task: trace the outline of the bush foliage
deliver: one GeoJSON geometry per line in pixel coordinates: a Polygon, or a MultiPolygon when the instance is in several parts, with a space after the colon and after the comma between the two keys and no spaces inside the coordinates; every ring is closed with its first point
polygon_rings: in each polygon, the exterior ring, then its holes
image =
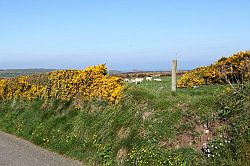
{"type": "Polygon", "coordinates": [[[234,83],[238,81],[242,82],[244,80],[249,79],[250,74],[249,73],[250,55],[250,51],[241,51],[228,58],[224,57],[223,57],[215,63],[209,66],[201,67],[195,69],[191,71],[186,73],[178,80],[178,84],[177,86],[181,88],[186,87],[190,87],[204,85],[208,85],[220,83],[225,83],[229,82],[234,83]]]}
{"type": "Polygon", "coordinates": [[[103,100],[107,101],[111,103],[118,103],[121,97],[123,89],[122,79],[120,77],[110,76],[107,75],[107,69],[105,65],[101,64],[96,66],[91,66],[83,70],[60,70],[51,72],[47,74],[28,76],[22,76],[14,78],[0,79],[0,100],[18,98],[32,100],[36,98],[42,98],[46,99],[50,98],[54,98],[65,101],[68,101],[75,98],[80,99],[88,99],[99,98],[103,100]]]}

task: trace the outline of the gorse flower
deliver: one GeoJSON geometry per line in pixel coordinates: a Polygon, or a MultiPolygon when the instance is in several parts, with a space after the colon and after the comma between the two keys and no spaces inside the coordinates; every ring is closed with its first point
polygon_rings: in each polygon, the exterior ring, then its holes
{"type": "Polygon", "coordinates": [[[54,98],[67,101],[77,98],[90,100],[94,98],[98,98],[109,102],[115,104],[119,102],[121,98],[124,86],[121,77],[109,76],[107,74],[107,69],[105,65],[101,64],[96,66],[91,66],[83,70],[61,70],[55,71],[45,74],[39,76],[35,75],[31,76],[23,76],[15,78],[4,79],[0,79],[0,99],[12,99],[18,97],[24,99],[32,100],[36,98],[54,98]]]}
{"type": "Polygon", "coordinates": [[[228,58],[223,57],[214,64],[210,65],[211,66],[200,67],[193,70],[184,74],[178,81],[178,82],[177,86],[181,88],[186,87],[191,87],[203,85],[208,85],[220,83],[225,83],[229,81],[232,82],[242,81],[250,78],[250,70],[249,72],[250,64],[250,51],[244,51],[240,52],[239,52],[228,58]]]}

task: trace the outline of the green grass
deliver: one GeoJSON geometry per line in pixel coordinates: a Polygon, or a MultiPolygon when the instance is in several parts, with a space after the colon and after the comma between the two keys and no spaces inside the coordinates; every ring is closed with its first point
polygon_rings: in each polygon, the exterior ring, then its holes
{"type": "MultiPolygon", "coordinates": [[[[52,100],[46,102],[38,99],[32,102],[22,101],[17,100],[0,102],[0,129],[24,138],[39,145],[51,150],[82,161],[86,164],[91,165],[159,165],[165,163],[165,165],[216,165],[216,161],[211,160],[205,157],[196,145],[202,133],[196,132],[196,127],[208,123],[212,123],[214,116],[218,114],[219,108],[218,103],[220,95],[225,86],[220,85],[206,86],[200,87],[193,89],[178,89],[176,95],[172,95],[170,88],[170,77],[165,77],[162,82],[145,82],[139,85],[127,85],[123,99],[119,105],[111,106],[104,102],[100,101],[87,102],[81,103],[81,109],[75,109],[73,106],[73,101],[68,103],[52,100]],[[179,139],[183,135],[193,139],[192,145],[183,142],[179,139]],[[176,147],[180,143],[179,148],[176,147]]],[[[235,160],[231,162],[235,165],[235,160]]]]}

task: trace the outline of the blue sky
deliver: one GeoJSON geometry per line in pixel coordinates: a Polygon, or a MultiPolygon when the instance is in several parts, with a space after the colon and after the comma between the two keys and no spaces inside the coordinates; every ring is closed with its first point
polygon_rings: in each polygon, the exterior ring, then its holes
{"type": "Polygon", "coordinates": [[[171,67],[171,60],[177,56],[179,65],[179,69],[190,69],[204,65],[208,65],[212,63],[222,56],[228,56],[238,51],[250,49],[250,0],[244,0],[150,0],[39,0],[0,0],[0,68],[74,68],[79,69],[84,68],[89,65],[93,65],[101,63],[106,63],[109,68],[119,70],[131,70],[135,69],[146,70],[169,70],[171,67]]]}

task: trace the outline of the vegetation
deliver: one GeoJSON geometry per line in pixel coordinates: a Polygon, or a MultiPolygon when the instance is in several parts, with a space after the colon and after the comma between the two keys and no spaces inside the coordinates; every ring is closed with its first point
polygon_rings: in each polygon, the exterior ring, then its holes
{"type": "MultiPolygon", "coordinates": [[[[15,99],[7,101],[1,101],[0,106],[0,126],[2,130],[18,135],[46,148],[83,161],[85,164],[94,165],[202,165],[212,165],[218,163],[226,165],[234,165],[246,161],[242,152],[238,147],[246,148],[245,144],[249,145],[249,131],[246,126],[249,125],[247,108],[241,106],[242,112],[239,111],[238,118],[231,122],[230,117],[224,122],[224,115],[220,112],[223,105],[227,107],[226,102],[232,103],[225,98],[218,103],[219,95],[225,89],[226,91],[229,87],[220,85],[191,89],[180,89],[176,96],[171,96],[170,85],[170,78],[168,77],[162,82],[157,82],[145,83],[141,85],[134,85],[127,87],[122,101],[117,105],[109,105],[108,103],[98,100],[90,102],[81,102],[78,109],[72,106],[74,101],[45,100],[38,99],[31,101],[15,99]],[[203,131],[203,125],[209,123],[211,130],[210,140],[214,140],[226,131],[221,129],[228,128],[227,133],[233,129],[237,129],[239,135],[230,137],[232,144],[232,149],[237,147],[237,152],[242,158],[233,157],[234,153],[229,149],[228,151],[215,152],[222,156],[222,159],[217,156],[211,159],[202,154],[202,144],[207,141],[207,135],[203,131]],[[237,125],[229,130],[229,123],[237,125]],[[244,147],[241,140],[244,134],[244,147]],[[234,144],[233,138],[235,138],[236,144],[234,144]],[[245,118],[243,122],[241,118],[245,118]]],[[[248,99],[244,99],[245,106],[248,99]]],[[[236,107],[230,107],[233,111],[236,107]]]]}
{"type": "Polygon", "coordinates": [[[227,83],[231,82],[232,83],[237,83],[237,81],[241,82],[245,80],[249,79],[250,75],[250,51],[244,51],[236,53],[232,56],[227,58],[223,57],[214,64],[210,65],[211,66],[200,67],[193,70],[184,74],[182,78],[178,81],[178,87],[190,87],[204,85],[227,83]]]}
{"type": "Polygon", "coordinates": [[[65,101],[68,101],[74,99],[79,100],[83,100],[95,98],[99,97],[100,99],[109,101],[111,103],[118,103],[122,95],[123,87],[121,78],[107,75],[107,68],[103,65],[99,65],[97,66],[89,67],[84,70],[60,70],[41,75],[23,76],[12,78],[4,79],[0,79],[0,100],[3,100],[16,98],[32,100],[36,98],[41,98],[45,99],[54,98],[65,101]]]}
{"type": "MultiPolygon", "coordinates": [[[[249,81],[242,84],[237,84],[229,86],[220,97],[221,100],[219,101],[220,109],[218,113],[218,118],[222,121],[226,122],[228,124],[221,129],[222,133],[215,143],[218,143],[218,140],[224,141],[220,143],[221,148],[215,150],[215,155],[217,152],[217,156],[222,156],[219,158],[217,157],[213,160],[217,163],[223,164],[225,162],[231,163],[233,166],[233,162],[238,160],[241,163],[237,165],[250,165],[250,127],[249,129],[250,123],[250,83],[249,81]]],[[[212,144],[215,142],[211,142],[211,146],[212,144]]]]}
{"type": "MultiPolygon", "coordinates": [[[[107,76],[105,66],[101,65],[96,67],[91,67],[83,71],[55,71],[43,78],[43,75],[28,77],[20,77],[13,79],[0,92],[2,96],[0,103],[0,129],[17,135],[46,148],[76,159],[83,161],[85,165],[131,165],[142,166],[151,165],[155,166],[162,165],[178,166],[197,165],[250,165],[250,120],[250,84],[248,80],[241,77],[225,77],[230,84],[202,86],[191,88],[185,88],[177,89],[177,93],[173,96],[170,87],[170,77],[165,77],[162,82],[144,82],[138,85],[128,85],[123,87],[120,78],[107,76]],[[47,98],[41,97],[22,97],[22,95],[27,96],[32,88],[27,85],[43,85],[43,81],[52,89],[47,98]],[[103,90],[112,92],[118,85],[124,94],[119,94],[115,101],[120,102],[110,102],[109,98],[101,97],[103,90]],[[81,100],[75,91],[69,85],[78,88],[82,85],[87,88],[83,91],[97,96],[89,96],[92,100],[81,100]],[[18,91],[14,88],[13,96],[7,95],[17,83],[24,89],[18,91]],[[91,84],[86,84],[86,80],[91,80],[91,84]],[[72,93],[65,90],[70,89],[72,93]],[[79,85],[79,81],[84,83],[79,85]]],[[[6,84],[5,79],[0,83],[2,87],[6,84]]]]}

